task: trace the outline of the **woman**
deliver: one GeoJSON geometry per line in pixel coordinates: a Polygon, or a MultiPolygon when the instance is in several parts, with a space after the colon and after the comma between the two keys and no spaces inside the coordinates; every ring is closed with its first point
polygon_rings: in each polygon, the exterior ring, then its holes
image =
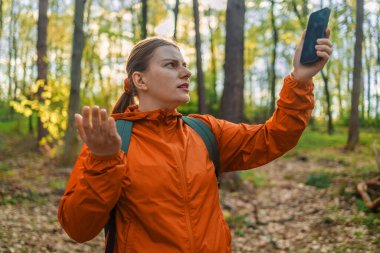
{"type": "MultiPolygon", "coordinates": [[[[101,231],[108,220],[111,209],[116,205],[116,236],[114,252],[122,253],[127,252],[167,253],[182,252],[231,252],[231,238],[229,229],[221,212],[218,194],[218,187],[213,164],[201,138],[195,131],[185,124],[176,108],[189,101],[189,79],[191,75],[177,46],[172,42],[158,38],[149,38],[138,43],[133,49],[128,59],[127,68],[128,78],[125,82],[125,91],[115,106],[112,117],[108,116],[105,109],[83,107],[82,115],[75,115],[77,128],[84,145],[75,165],[64,195],[59,204],[58,218],[62,226],[72,239],[82,243],[92,239],[101,231]],[[133,130],[128,153],[124,154],[120,149],[121,139],[116,130],[115,123],[119,118],[133,121],[133,130]],[[138,96],[139,106],[135,105],[132,98],[134,94],[138,96]]],[[[215,118],[209,115],[189,115],[201,120],[209,126],[216,138],[220,157],[221,172],[251,169],[267,163],[280,156],[295,146],[310,117],[314,104],[312,77],[320,71],[328,60],[332,52],[332,45],[328,38],[318,40],[317,53],[322,59],[313,65],[305,66],[299,64],[300,55],[304,38],[303,34],[300,44],[295,53],[292,74],[286,77],[277,103],[278,107],[271,118],[264,124],[258,125],[236,124],[215,118]]],[[[327,38],[331,31],[326,30],[327,38]]]]}

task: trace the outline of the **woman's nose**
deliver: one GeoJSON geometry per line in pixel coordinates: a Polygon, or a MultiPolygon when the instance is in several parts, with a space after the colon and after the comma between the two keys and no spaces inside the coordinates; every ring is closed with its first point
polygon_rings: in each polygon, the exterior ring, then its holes
{"type": "Polygon", "coordinates": [[[191,77],[192,76],[192,72],[186,67],[183,67],[183,69],[181,73],[181,78],[185,78],[187,79],[191,77]]]}

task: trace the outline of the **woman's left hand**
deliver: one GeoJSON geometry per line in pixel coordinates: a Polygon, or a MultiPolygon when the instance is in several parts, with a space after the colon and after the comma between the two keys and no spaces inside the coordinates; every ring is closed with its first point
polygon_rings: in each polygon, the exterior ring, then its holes
{"type": "Polygon", "coordinates": [[[294,69],[293,72],[293,76],[297,79],[301,81],[307,81],[311,80],[313,76],[314,76],[321,70],[322,70],[325,65],[328,61],[333,51],[331,41],[329,40],[330,34],[330,30],[328,27],[326,30],[326,38],[322,38],[317,40],[316,52],[317,56],[323,58],[313,64],[307,65],[302,65],[300,62],[301,53],[305,37],[305,30],[302,35],[301,41],[296,50],[293,61],[293,65],[294,69]]]}

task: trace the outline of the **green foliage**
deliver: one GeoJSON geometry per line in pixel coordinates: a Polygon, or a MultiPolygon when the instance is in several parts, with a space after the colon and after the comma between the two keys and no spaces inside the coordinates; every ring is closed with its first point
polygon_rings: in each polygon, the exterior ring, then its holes
{"type": "Polygon", "coordinates": [[[64,190],[66,186],[67,182],[65,181],[52,181],[48,183],[48,186],[54,189],[57,189],[64,190]]]}
{"type": "Polygon", "coordinates": [[[302,135],[296,147],[296,150],[305,150],[303,151],[312,150],[317,150],[322,148],[331,147],[341,147],[345,144],[347,140],[347,136],[345,132],[343,131],[337,131],[337,133],[333,135],[328,135],[327,133],[323,133],[316,131],[310,131],[308,128],[302,135]]]}
{"type": "Polygon", "coordinates": [[[370,211],[367,207],[362,199],[357,199],[356,202],[356,207],[358,211],[364,212],[368,212],[370,211]]]}
{"type": "MultiPolygon", "coordinates": [[[[22,115],[16,115],[18,114],[14,115],[13,119],[6,119],[0,120],[0,129],[2,133],[9,135],[18,135],[25,136],[28,132],[28,123],[29,125],[28,119],[22,115]]],[[[4,114],[6,114],[5,110],[0,108],[0,114],[6,115],[4,114]]],[[[0,140],[0,150],[1,148],[2,143],[0,140]]]]}
{"type": "Polygon", "coordinates": [[[266,173],[263,171],[248,170],[244,171],[241,171],[240,174],[241,178],[250,182],[257,188],[259,188],[264,186],[267,184],[268,180],[266,173]]]}
{"type": "Polygon", "coordinates": [[[7,205],[26,204],[31,202],[34,203],[43,204],[47,201],[39,194],[33,191],[29,190],[25,190],[21,191],[18,190],[14,193],[10,194],[6,194],[0,198],[0,205],[7,205]]]}
{"type": "Polygon", "coordinates": [[[332,183],[331,176],[328,174],[324,172],[312,172],[308,177],[305,183],[307,185],[313,186],[319,189],[324,189],[330,187],[331,183],[332,183]]]}
{"type": "Polygon", "coordinates": [[[239,237],[243,237],[244,235],[243,229],[249,227],[253,227],[253,225],[249,218],[246,214],[242,214],[244,215],[231,215],[225,218],[228,223],[229,224],[233,227],[235,227],[238,235],[239,237]]]}

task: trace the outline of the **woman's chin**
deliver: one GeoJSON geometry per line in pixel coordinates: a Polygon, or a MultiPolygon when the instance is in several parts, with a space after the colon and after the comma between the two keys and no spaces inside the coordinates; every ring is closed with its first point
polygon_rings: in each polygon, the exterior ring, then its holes
{"type": "Polygon", "coordinates": [[[190,102],[190,96],[188,95],[186,96],[182,96],[181,99],[180,99],[177,101],[178,107],[188,103],[190,102]]]}

